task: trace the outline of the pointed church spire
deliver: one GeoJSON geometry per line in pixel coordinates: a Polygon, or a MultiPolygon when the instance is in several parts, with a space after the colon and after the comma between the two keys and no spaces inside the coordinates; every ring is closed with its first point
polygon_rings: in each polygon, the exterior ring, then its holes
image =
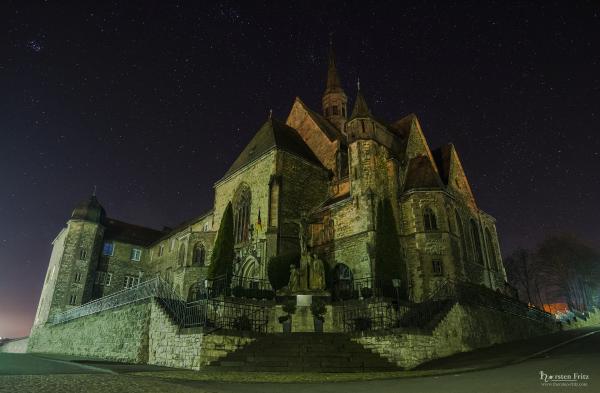
{"type": "Polygon", "coordinates": [[[329,58],[327,80],[325,94],[335,92],[343,91],[340,80],[337,70],[335,62],[335,57],[332,43],[330,40],[329,53],[329,58]]]}
{"type": "Polygon", "coordinates": [[[322,103],[323,113],[326,119],[328,120],[341,131],[343,131],[347,117],[347,97],[342,87],[336,66],[331,35],[330,36],[330,40],[328,62],[328,67],[326,88],[322,98],[322,103]]]}
{"type": "Polygon", "coordinates": [[[359,89],[357,93],[356,99],[350,119],[353,119],[359,117],[370,117],[372,116],[371,112],[361,91],[360,90],[360,81],[358,84],[359,89]]]}

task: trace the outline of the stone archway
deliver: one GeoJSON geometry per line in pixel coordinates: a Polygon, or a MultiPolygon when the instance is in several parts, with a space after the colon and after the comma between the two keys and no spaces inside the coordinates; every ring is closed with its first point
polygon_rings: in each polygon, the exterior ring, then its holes
{"type": "Polygon", "coordinates": [[[340,299],[346,299],[354,297],[353,290],[354,289],[353,280],[354,280],[353,273],[350,267],[343,263],[337,263],[332,270],[332,284],[333,294],[335,298],[340,299]]]}
{"type": "Polygon", "coordinates": [[[248,256],[243,263],[240,269],[239,274],[237,278],[237,286],[241,286],[247,288],[258,288],[261,280],[260,265],[257,259],[252,256],[248,256]]]}

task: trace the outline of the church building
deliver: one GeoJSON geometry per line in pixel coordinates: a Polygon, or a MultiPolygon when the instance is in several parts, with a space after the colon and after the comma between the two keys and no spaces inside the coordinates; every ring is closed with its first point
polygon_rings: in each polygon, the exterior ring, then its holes
{"type": "Polygon", "coordinates": [[[137,285],[156,276],[164,278],[183,299],[193,299],[199,283],[205,280],[217,232],[226,207],[231,202],[233,209],[235,248],[234,275],[243,278],[242,283],[268,282],[268,264],[272,257],[299,250],[298,227],[293,221],[307,217],[310,252],[324,262],[330,288],[373,278],[377,264],[378,205],[384,200],[390,203],[401,252],[396,258],[403,269],[408,300],[418,302],[429,297],[443,280],[466,281],[502,291],[506,281],[494,218],[478,207],[454,144],[448,144],[430,149],[416,114],[386,121],[376,117],[360,88],[351,104],[342,85],[334,57],[330,51],[326,85],[320,110],[310,109],[300,98],[296,98],[284,122],[270,116],[214,186],[214,204],[211,210],[172,229],[155,230],[109,218],[95,195],[76,206],[66,224],[53,241],[53,248],[34,325],[44,324],[52,315],[137,285]]]}

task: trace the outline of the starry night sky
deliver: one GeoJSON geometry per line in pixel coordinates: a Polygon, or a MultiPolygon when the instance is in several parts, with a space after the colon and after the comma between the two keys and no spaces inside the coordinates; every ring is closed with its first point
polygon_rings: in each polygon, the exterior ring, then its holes
{"type": "Polygon", "coordinates": [[[333,33],[338,67],[346,92],[353,104],[356,77],[375,115],[390,122],[415,111],[432,148],[451,141],[456,145],[480,207],[496,217],[504,255],[519,246],[533,247],[545,234],[570,231],[600,246],[598,203],[600,195],[600,7],[592,2],[534,2],[510,5],[503,1],[485,4],[475,1],[452,5],[448,2],[367,2],[205,2],[137,1],[109,2],[9,1],[0,7],[0,94],[0,336],[27,336],[36,309],[51,250],[51,242],[64,225],[76,203],[89,196],[96,184],[98,197],[111,217],[157,228],[174,225],[212,208],[212,187],[265,120],[271,107],[278,119],[285,120],[296,95],[317,111],[324,88],[329,33],[333,33]]]}

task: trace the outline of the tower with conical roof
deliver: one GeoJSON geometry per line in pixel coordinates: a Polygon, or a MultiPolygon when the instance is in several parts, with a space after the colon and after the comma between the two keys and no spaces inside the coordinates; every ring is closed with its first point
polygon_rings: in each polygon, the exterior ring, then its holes
{"type": "Polygon", "coordinates": [[[326,88],[322,98],[322,103],[323,113],[326,119],[330,121],[337,128],[341,131],[344,131],[344,127],[347,119],[347,103],[348,99],[342,87],[336,66],[332,43],[330,41],[329,56],[329,60],[327,78],[326,88]]]}
{"type": "Polygon", "coordinates": [[[53,315],[73,307],[78,306],[91,300],[94,274],[98,263],[98,258],[105,229],[104,224],[106,214],[95,194],[78,204],[73,210],[70,218],[67,222],[67,227],[62,230],[53,242],[53,248],[34,323],[34,326],[46,323],[53,315]]]}

